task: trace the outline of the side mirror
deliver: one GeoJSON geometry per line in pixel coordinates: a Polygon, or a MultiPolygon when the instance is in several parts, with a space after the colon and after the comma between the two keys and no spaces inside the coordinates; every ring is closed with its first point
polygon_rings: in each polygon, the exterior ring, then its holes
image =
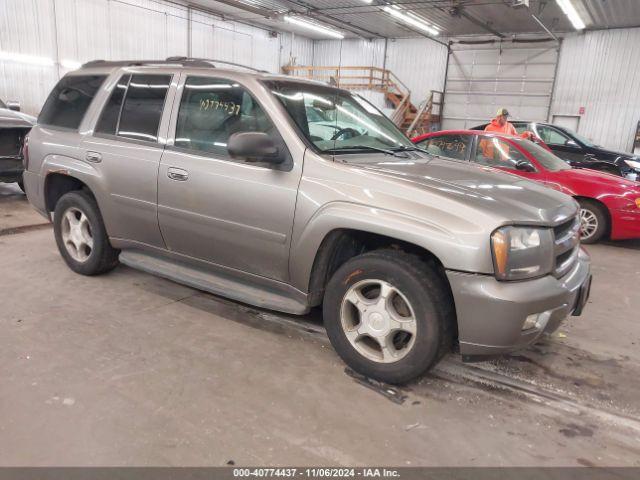
{"type": "Polygon", "coordinates": [[[21,110],[21,106],[20,102],[16,101],[8,101],[7,104],[8,109],[14,111],[20,112],[21,110]]]}
{"type": "Polygon", "coordinates": [[[521,160],[516,163],[516,169],[521,171],[530,172],[535,172],[535,169],[532,164],[527,161],[523,160],[521,160]]]}
{"type": "Polygon", "coordinates": [[[565,146],[576,147],[578,147],[577,143],[573,140],[568,140],[565,142],[565,146]]]}
{"type": "Polygon", "coordinates": [[[229,153],[232,158],[240,159],[252,162],[266,162],[274,164],[279,164],[284,161],[284,157],[273,140],[268,134],[261,132],[239,132],[231,135],[228,140],[227,148],[229,153]]]}

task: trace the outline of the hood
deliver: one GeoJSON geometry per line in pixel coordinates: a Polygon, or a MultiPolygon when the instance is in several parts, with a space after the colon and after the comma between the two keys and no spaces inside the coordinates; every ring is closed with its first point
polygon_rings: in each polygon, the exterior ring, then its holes
{"type": "Polygon", "coordinates": [[[554,224],[565,218],[577,214],[577,204],[572,198],[562,193],[547,188],[537,183],[492,168],[475,165],[466,162],[434,158],[430,159],[408,160],[395,158],[372,163],[361,163],[357,165],[368,171],[394,178],[410,187],[416,187],[437,191],[438,195],[446,196],[469,206],[470,210],[479,209],[503,218],[504,223],[554,224]]]}
{"type": "Polygon", "coordinates": [[[0,128],[17,127],[21,127],[30,128],[36,124],[36,118],[32,116],[20,112],[12,111],[14,110],[0,108],[0,128]]]}
{"type": "Polygon", "coordinates": [[[588,183],[593,185],[597,185],[612,193],[630,190],[640,192],[640,183],[626,179],[620,176],[586,168],[571,168],[573,169],[564,170],[557,172],[552,172],[552,174],[570,182],[588,183]]]}
{"type": "Polygon", "coordinates": [[[639,157],[629,152],[624,152],[613,150],[598,146],[593,146],[595,147],[591,147],[591,151],[596,154],[596,157],[600,152],[600,154],[607,155],[615,159],[615,157],[621,157],[625,159],[635,160],[639,160],[639,157]]]}

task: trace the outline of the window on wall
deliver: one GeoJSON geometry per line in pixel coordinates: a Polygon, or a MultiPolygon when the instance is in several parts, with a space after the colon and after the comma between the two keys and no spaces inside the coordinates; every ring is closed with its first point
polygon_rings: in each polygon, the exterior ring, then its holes
{"type": "Polygon", "coordinates": [[[516,170],[516,164],[520,161],[528,161],[526,157],[514,146],[508,142],[502,139],[496,137],[480,136],[478,145],[476,152],[474,161],[479,164],[489,166],[516,170]]]}
{"type": "Polygon", "coordinates": [[[471,135],[464,135],[452,134],[450,135],[443,135],[432,137],[418,143],[418,146],[425,149],[430,153],[450,158],[461,160],[466,160],[471,141],[471,135]]]}
{"type": "Polygon", "coordinates": [[[262,132],[271,135],[276,143],[282,144],[282,141],[274,126],[261,107],[245,88],[229,80],[200,77],[187,77],[180,104],[176,129],[175,147],[206,152],[228,158],[227,146],[228,140],[233,133],[248,131],[262,132]]]}
{"type": "Polygon", "coordinates": [[[73,129],[78,129],[80,124],[94,97],[106,78],[106,75],[69,75],[61,79],[51,92],[44,105],[38,118],[38,123],[41,124],[73,129]]]}

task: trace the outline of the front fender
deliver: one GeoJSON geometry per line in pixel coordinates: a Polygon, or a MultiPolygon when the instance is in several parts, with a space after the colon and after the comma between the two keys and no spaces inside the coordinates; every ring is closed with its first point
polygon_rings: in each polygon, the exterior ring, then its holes
{"type": "Polygon", "coordinates": [[[324,238],[333,231],[339,229],[356,230],[386,236],[424,248],[436,256],[447,269],[486,273],[492,273],[493,269],[489,247],[489,238],[480,242],[464,242],[462,236],[435,223],[397,212],[364,205],[345,202],[332,202],[320,208],[310,219],[303,228],[299,229],[292,240],[290,270],[292,284],[302,291],[308,291],[310,278],[316,254],[324,238]]]}

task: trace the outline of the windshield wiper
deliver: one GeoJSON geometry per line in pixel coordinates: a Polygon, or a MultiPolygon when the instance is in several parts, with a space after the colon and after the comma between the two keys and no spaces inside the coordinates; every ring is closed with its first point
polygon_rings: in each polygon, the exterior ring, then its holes
{"type": "Polygon", "coordinates": [[[335,153],[345,151],[361,150],[370,151],[374,151],[402,158],[408,158],[404,155],[399,154],[403,152],[400,150],[385,149],[376,147],[360,145],[350,146],[338,147],[331,149],[324,150],[323,153],[335,153]]]}

